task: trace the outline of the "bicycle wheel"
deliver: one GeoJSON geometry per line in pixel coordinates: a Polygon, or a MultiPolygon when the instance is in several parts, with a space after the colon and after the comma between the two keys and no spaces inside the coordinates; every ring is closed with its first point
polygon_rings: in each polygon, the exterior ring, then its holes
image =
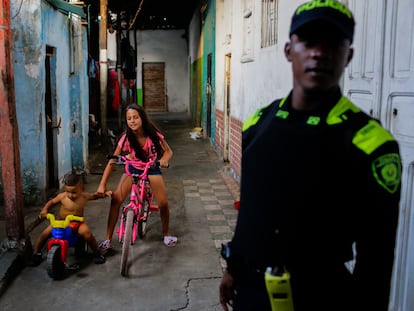
{"type": "Polygon", "coordinates": [[[122,205],[120,221],[120,225],[118,230],[117,232],[119,241],[122,245],[124,236],[125,230],[125,220],[126,222],[125,209],[127,207],[123,206],[122,205]]]}
{"type": "Polygon", "coordinates": [[[127,274],[128,255],[130,246],[131,245],[132,229],[134,217],[134,212],[132,209],[128,209],[125,224],[125,230],[122,247],[121,261],[120,270],[122,276],[126,276],[127,274]]]}
{"type": "Polygon", "coordinates": [[[50,277],[56,280],[62,279],[64,275],[65,269],[65,265],[63,261],[62,262],[61,251],[61,246],[59,245],[53,245],[50,249],[47,255],[47,271],[50,277]]]}
{"type": "Polygon", "coordinates": [[[139,236],[141,239],[146,235],[147,231],[147,223],[149,214],[149,210],[150,208],[149,203],[147,199],[144,199],[143,204],[141,211],[141,215],[140,220],[138,224],[138,232],[139,236]]]}

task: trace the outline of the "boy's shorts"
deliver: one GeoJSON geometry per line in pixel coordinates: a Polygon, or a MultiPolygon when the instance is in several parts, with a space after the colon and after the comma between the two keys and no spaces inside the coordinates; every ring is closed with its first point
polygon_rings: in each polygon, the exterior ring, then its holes
{"type": "Polygon", "coordinates": [[[81,222],[77,221],[71,221],[69,224],[69,226],[72,230],[73,232],[77,232],[77,231],[80,226],[80,225],[84,223],[84,221],[81,222]]]}

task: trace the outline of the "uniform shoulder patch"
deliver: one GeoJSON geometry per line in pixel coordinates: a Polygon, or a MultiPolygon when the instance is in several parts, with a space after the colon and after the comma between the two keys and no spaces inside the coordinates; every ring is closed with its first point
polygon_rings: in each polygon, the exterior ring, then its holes
{"type": "Polygon", "coordinates": [[[247,130],[251,127],[255,125],[259,121],[262,114],[262,108],[259,108],[243,122],[242,131],[243,132],[247,130]]]}
{"type": "Polygon", "coordinates": [[[381,156],[375,159],[372,163],[372,168],[373,174],[377,182],[381,186],[391,194],[395,193],[398,189],[401,181],[401,175],[402,169],[400,156],[395,153],[389,153],[381,156]]]}

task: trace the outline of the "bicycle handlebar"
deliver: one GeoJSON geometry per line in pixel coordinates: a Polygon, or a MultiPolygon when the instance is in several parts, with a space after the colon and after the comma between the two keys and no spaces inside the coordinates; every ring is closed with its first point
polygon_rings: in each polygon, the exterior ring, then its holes
{"type": "MultiPolygon", "coordinates": [[[[153,166],[160,167],[160,161],[158,160],[151,160],[147,162],[144,162],[140,160],[132,160],[122,155],[109,155],[108,154],[107,159],[116,159],[117,161],[110,164],[117,165],[124,165],[128,162],[135,164],[133,163],[144,166],[151,162],[153,163],[149,166],[153,166]]],[[[168,165],[166,168],[167,168],[170,166],[168,165]]]]}

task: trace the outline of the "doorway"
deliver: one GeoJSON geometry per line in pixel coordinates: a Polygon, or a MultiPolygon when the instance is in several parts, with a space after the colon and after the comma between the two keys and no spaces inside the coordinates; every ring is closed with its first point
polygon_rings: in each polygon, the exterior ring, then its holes
{"type": "Polygon", "coordinates": [[[158,111],[162,112],[167,111],[167,98],[166,94],[165,71],[165,62],[151,62],[142,64],[143,80],[143,105],[147,111],[158,111]]]}
{"type": "Polygon", "coordinates": [[[230,128],[230,90],[231,66],[230,68],[231,60],[231,54],[227,54],[225,57],[225,77],[224,100],[224,135],[223,158],[223,162],[229,162],[230,128]]]}
{"type": "Polygon", "coordinates": [[[56,78],[55,74],[56,70],[56,57],[55,48],[46,45],[45,72],[45,101],[46,145],[46,193],[47,197],[53,194],[59,188],[58,171],[57,162],[58,164],[57,145],[57,137],[60,126],[60,121],[57,120],[56,103],[56,78]]]}
{"type": "Polygon", "coordinates": [[[209,53],[207,59],[207,76],[206,103],[207,108],[206,119],[206,123],[207,121],[206,128],[206,132],[208,137],[211,137],[211,131],[212,105],[212,55],[213,54],[209,53]]]}

